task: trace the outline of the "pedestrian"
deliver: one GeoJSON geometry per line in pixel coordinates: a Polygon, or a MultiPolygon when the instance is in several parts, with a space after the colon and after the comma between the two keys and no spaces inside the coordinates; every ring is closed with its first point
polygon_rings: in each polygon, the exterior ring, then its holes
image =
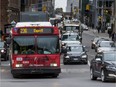
{"type": "Polygon", "coordinates": [[[98,24],[98,28],[97,26],[98,33],[100,33],[101,27],[101,22],[99,20],[98,24]]]}
{"type": "Polygon", "coordinates": [[[94,24],[92,24],[92,30],[94,28],[94,24]]]}
{"type": "Polygon", "coordinates": [[[113,38],[114,36],[113,41],[116,42],[116,33],[114,32],[113,38]]]}
{"type": "Polygon", "coordinates": [[[112,35],[112,30],[110,29],[108,29],[109,39],[112,35]]]}
{"type": "Polygon", "coordinates": [[[100,26],[97,27],[98,33],[100,33],[100,26]]]}
{"type": "Polygon", "coordinates": [[[115,33],[113,31],[112,36],[112,41],[114,41],[114,35],[115,33]]]}

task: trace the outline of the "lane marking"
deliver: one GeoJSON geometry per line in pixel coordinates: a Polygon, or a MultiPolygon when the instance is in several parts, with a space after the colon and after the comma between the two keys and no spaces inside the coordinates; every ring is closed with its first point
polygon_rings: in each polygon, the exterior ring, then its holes
{"type": "Polygon", "coordinates": [[[88,64],[90,68],[90,61],[88,59],[88,64]]]}

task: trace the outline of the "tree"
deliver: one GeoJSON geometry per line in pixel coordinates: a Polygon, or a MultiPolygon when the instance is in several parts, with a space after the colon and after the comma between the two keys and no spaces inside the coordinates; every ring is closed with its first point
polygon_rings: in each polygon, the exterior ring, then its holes
{"type": "Polygon", "coordinates": [[[61,13],[63,13],[63,8],[56,8],[55,12],[56,14],[61,13]]]}

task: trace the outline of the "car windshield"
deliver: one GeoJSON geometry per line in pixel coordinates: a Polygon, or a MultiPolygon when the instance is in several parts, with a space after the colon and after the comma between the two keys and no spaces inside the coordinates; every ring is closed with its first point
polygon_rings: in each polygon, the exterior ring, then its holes
{"type": "Polygon", "coordinates": [[[107,39],[102,38],[96,41],[98,42],[95,43],[99,44],[103,41],[110,41],[107,39]]]}
{"type": "Polygon", "coordinates": [[[64,30],[69,31],[79,30],[79,26],[66,26],[65,25],[64,30]]]}
{"type": "Polygon", "coordinates": [[[55,20],[50,20],[50,22],[53,26],[55,24],[55,20]]]}
{"type": "Polygon", "coordinates": [[[79,36],[77,35],[63,35],[62,40],[63,41],[74,41],[79,40],[79,36]]]}
{"type": "Polygon", "coordinates": [[[0,42],[0,48],[3,48],[4,46],[4,42],[0,42]]]}
{"type": "Polygon", "coordinates": [[[97,42],[99,39],[100,38],[94,38],[94,42],[97,42]]]}
{"type": "Polygon", "coordinates": [[[116,61],[116,53],[108,53],[104,54],[104,60],[107,61],[116,61]]]}
{"type": "Polygon", "coordinates": [[[70,53],[70,51],[73,52],[83,52],[84,50],[82,46],[68,46],[67,49],[70,53]]]}
{"type": "Polygon", "coordinates": [[[35,40],[34,36],[15,36],[13,40],[13,53],[16,54],[34,54],[35,52],[35,40]]]}
{"type": "Polygon", "coordinates": [[[101,42],[100,45],[100,47],[115,47],[114,43],[112,42],[101,42]]]}
{"type": "Polygon", "coordinates": [[[59,41],[57,36],[41,36],[37,37],[37,52],[40,54],[50,54],[59,53],[60,49],[59,48],[59,41]]]}

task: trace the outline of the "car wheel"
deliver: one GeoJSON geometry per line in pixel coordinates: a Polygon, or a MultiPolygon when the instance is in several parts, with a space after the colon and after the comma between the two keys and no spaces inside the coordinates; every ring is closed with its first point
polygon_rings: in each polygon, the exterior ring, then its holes
{"type": "Polygon", "coordinates": [[[63,62],[64,66],[65,65],[69,64],[67,62],[63,62]]]}
{"type": "Polygon", "coordinates": [[[7,61],[8,59],[7,55],[5,55],[4,61],[7,61]]]}
{"type": "Polygon", "coordinates": [[[91,48],[92,49],[93,49],[92,45],[91,48]]]}
{"type": "Polygon", "coordinates": [[[106,82],[106,77],[103,69],[101,72],[101,78],[102,82],[106,82]]]}
{"type": "Polygon", "coordinates": [[[53,74],[52,76],[53,78],[57,78],[59,74],[53,74]]]}
{"type": "Polygon", "coordinates": [[[95,77],[92,69],[90,69],[90,79],[92,80],[96,80],[98,78],[96,77],[95,77]]]}
{"type": "Polygon", "coordinates": [[[65,61],[65,60],[64,58],[63,63],[65,65],[69,64],[65,61]]]}
{"type": "Polygon", "coordinates": [[[91,44],[91,49],[94,49],[92,45],[91,44]]]}
{"type": "Polygon", "coordinates": [[[15,74],[11,74],[13,75],[13,78],[19,78],[19,75],[15,74]]]}
{"type": "Polygon", "coordinates": [[[87,60],[85,63],[84,61],[84,64],[88,64],[87,60]]]}

